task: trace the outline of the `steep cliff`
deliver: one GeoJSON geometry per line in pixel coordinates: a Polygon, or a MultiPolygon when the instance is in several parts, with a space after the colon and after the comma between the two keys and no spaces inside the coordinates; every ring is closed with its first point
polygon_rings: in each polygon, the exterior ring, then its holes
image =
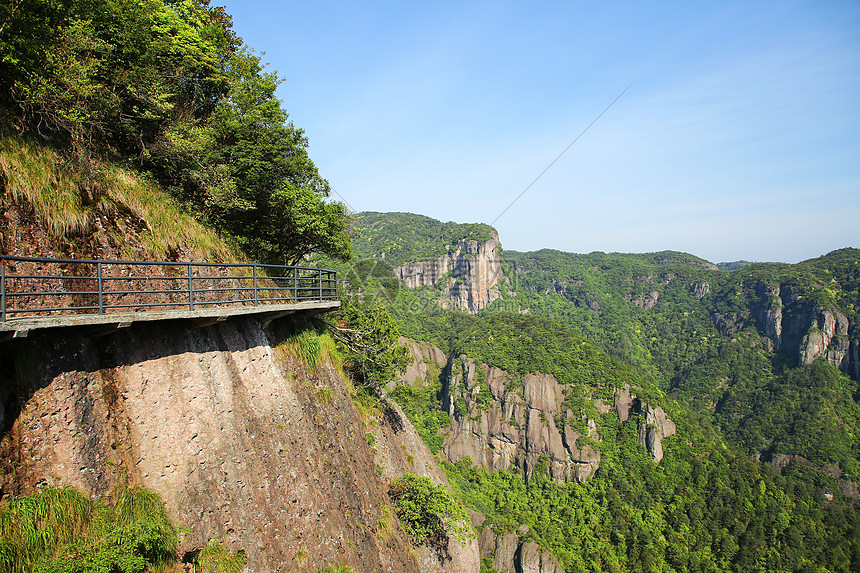
{"type": "Polygon", "coordinates": [[[712,313],[712,320],[723,335],[733,334],[750,325],[755,325],[763,335],[770,350],[780,350],[794,357],[797,365],[809,364],[823,356],[832,364],[856,380],[860,380],[860,339],[850,335],[857,328],[845,314],[831,305],[825,306],[808,299],[797,286],[786,284],[773,286],[761,283],[753,287],[756,296],[748,296],[752,300],[748,309],[733,313],[712,313]]]}
{"type": "Polygon", "coordinates": [[[521,526],[517,532],[497,532],[491,527],[486,527],[482,530],[479,540],[482,558],[491,559],[493,568],[502,573],[565,573],[554,554],[543,549],[533,541],[526,541],[522,539],[528,532],[528,526],[521,526]]]}
{"type": "Polygon", "coordinates": [[[658,463],[663,457],[662,440],[675,434],[675,426],[661,407],[647,404],[636,398],[636,390],[628,384],[617,390],[610,406],[600,399],[589,400],[596,416],[578,420],[564,402],[569,389],[549,374],[528,374],[519,378],[501,369],[482,364],[464,354],[448,358],[433,344],[409,342],[412,364],[402,380],[410,384],[421,383],[429,375],[441,376],[442,388],[439,407],[448,414],[449,423],[442,451],[449,461],[454,462],[469,457],[479,466],[490,471],[517,468],[528,480],[539,464],[546,463],[549,474],[558,482],[588,480],[600,466],[598,422],[601,416],[614,412],[622,423],[635,416],[641,443],[658,463]]]}
{"type": "Polygon", "coordinates": [[[492,230],[492,238],[483,243],[473,240],[461,240],[448,247],[448,252],[434,260],[411,262],[407,262],[395,269],[395,275],[410,288],[426,286],[439,286],[443,293],[441,304],[444,308],[463,310],[475,314],[501,296],[498,286],[503,277],[503,273],[498,252],[499,243],[497,234],[492,230]]]}
{"type": "Polygon", "coordinates": [[[399,409],[382,403],[357,408],[349,382],[343,379],[330,353],[322,352],[319,364],[311,369],[288,344],[275,346],[271,332],[252,319],[239,319],[195,330],[168,323],[136,327],[102,338],[85,338],[86,332],[71,330],[8,342],[2,349],[4,432],[0,448],[3,494],[29,493],[42,484],[71,484],[92,495],[102,495],[121,483],[146,486],[160,494],[175,524],[187,529],[180,551],[190,559],[210,538],[223,541],[229,548],[246,552],[249,571],[315,571],[322,566],[343,563],[358,571],[478,571],[477,544],[473,541],[462,547],[453,541],[446,552],[413,549],[393,518],[387,495],[387,480],[406,471],[426,475],[440,484],[445,479],[399,409]]]}

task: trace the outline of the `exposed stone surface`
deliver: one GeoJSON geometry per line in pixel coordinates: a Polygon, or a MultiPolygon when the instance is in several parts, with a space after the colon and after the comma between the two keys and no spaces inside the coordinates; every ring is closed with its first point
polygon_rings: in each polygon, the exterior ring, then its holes
{"type": "Polygon", "coordinates": [[[674,422],[668,418],[662,407],[654,406],[644,403],[640,403],[639,412],[642,416],[639,421],[638,429],[639,433],[639,442],[647,447],[655,461],[659,463],[663,457],[662,439],[676,434],[676,426],[674,422]]]}
{"type": "MultiPolygon", "coordinates": [[[[446,477],[433,458],[431,453],[397,404],[390,402],[383,409],[382,414],[378,420],[371,419],[367,429],[375,433],[374,459],[378,471],[385,483],[406,473],[421,475],[429,478],[436,484],[449,485],[446,477]]],[[[477,540],[472,539],[462,543],[455,538],[446,539],[447,546],[443,550],[425,545],[414,548],[420,573],[469,572],[477,572],[480,567],[479,547],[477,540]]]]}
{"type": "Polygon", "coordinates": [[[480,552],[482,558],[489,558],[493,560],[493,567],[501,573],[517,573],[516,564],[516,557],[518,553],[520,544],[519,538],[517,534],[512,532],[497,534],[489,526],[480,533],[479,540],[480,552]]]}
{"type": "Polygon", "coordinates": [[[693,290],[693,294],[696,299],[699,300],[701,299],[710,292],[710,286],[709,282],[705,281],[701,281],[694,284],[693,290]]]}
{"type": "Polygon", "coordinates": [[[413,385],[420,381],[424,381],[433,372],[437,373],[446,362],[446,357],[438,347],[430,343],[415,341],[401,336],[398,341],[401,344],[405,344],[410,353],[411,359],[406,371],[401,376],[402,381],[408,384],[413,385]]]}
{"type": "Polygon", "coordinates": [[[658,300],[659,296],[659,292],[655,290],[648,293],[644,293],[633,299],[631,302],[644,310],[651,310],[656,304],[658,300]]]}
{"type": "Polygon", "coordinates": [[[516,533],[510,532],[496,533],[491,527],[486,527],[481,533],[479,539],[481,557],[493,559],[493,567],[501,573],[565,573],[554,554],[543,549],[532,541],[521,541],[521,536],[528,532],[528,528],[524,527],[516,533]]]}
{"type": "MultiPolygon", "coordinates": [[[[592,446],[579,444],[581,435],[566,424],[569,414],[562,406],[564,388],[552,377],[545,374],[526,375],[518,384],[505,371],[479,364],[465,355],[453,358],[448,367],[448,379],[442,403],[442,408],[450,414],[451,429],[442,451],[451,462],[470,457],[479,465],[489,470],[502,470],[516,465],[528,480],[543,456],[547,459],[549,473],[559,482],[570,480],[585,481],[597,470],[601,456],[592,446]],[[493,399],[481,407],[476,399],[483,392],[489,392],[493,399]],[[566,420],[561,432],[556,424],[556,418],[566,420]],[[484,384],[479,383],[478,371],[483,372],[484,384]],[[465,406],[465,411],[457,409],[458,402],[465,406]]],[[[599,440],[594,421],[587,423],[589,439],[599,440]]]]}
{"type": "Polygon", "coordinates": [[[631,394],[631,387],[626,383],[623,388],[616,392],[615,405],[615,409],[620,421],[623,422],[627,421],[633,411],[634,403],[634,398],[631,394]]]}
{"type": "Polygon", "coordinates": [[[542,549],[534,542],[527,542],[522,545],[520,551],[520,556],[518,573],[565,573],[555,556],[551,553],[542,549]]]}
{"type": "Polygon", "coordinates": [[[408,262],[395,269],[395,275],[402,280],[410,288],[425,286],[435,286],[441,279],[445,278],[443,307],[459,309],[474,314],[501,296],[498,285],[503,275],[498,253],[498,236],[493,233],[493,238],[483,243],[472,240],[468,241],[460,241],[446,254],[432,261],[408,262]]]}
{"type": "Polygon", "coordinates": [[[734,334],[748,326],[756,325],[763,334],[765,346],[769,351],[783,350],[796,356],[799,365],[808,364],[822,356],[835,366],[856,380],[860,380],[860,340],[851,338],[852,327],[847,316],[839,311],[809,304],[792,285],[774,285],[758,284],[754,290],[759,301],[749,307],[748,311],[737,313],[712,313],[711,318],[718,330],[725,335],[734,334]]]}
{"type": "Polygon", "coordinates": [[[230,549],[246,551],[249,572],[286,570],[315,572],[319,567],[344,562],[357,571],[478,571],[478,551],[474,541],[461,549],[452,541],[449,554],[433,561],[413,552],[395,520],[392,534],[376,535],[379,522],[390,514],[386,479],[403,471],[425,474],[440,483],[445,480],[399,408],[386,408],[364,424],[341,377],[326,360],[311,374],[296,357],[272,347],[266,331],[252,319],[238,319],[191,331],[176,325],[138,325],[107,337],[87,340],[80,331],[64,331],[64,335],[36,335],[4,345],[3,377],[29,363],[35,369],[22,402],[5,393],[7,423],[0,446],[3,494],[31,493],[39,484],[71,484],[94,496],[103,495],[124,480],[159,492],[175,525],[189,529],[182,542],[181,552],[199,548],[209,539],[222,540],[230,549]],[[378,433],[376,453],[368,446],[367,431],[378,433]]]}

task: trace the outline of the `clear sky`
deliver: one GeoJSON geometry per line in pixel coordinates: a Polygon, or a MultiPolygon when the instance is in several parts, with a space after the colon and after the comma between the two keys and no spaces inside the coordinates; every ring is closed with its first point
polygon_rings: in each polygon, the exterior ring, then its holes
{"type": "Polygon", "coordinates": [[[572,2],[479,1],[391,2],[287,2],[279,0],[231,0],[225,3],[237,33],[285,80],[277,92],[293,122],[307,132],[311,157],[339,195],[354,211],[413,211],[445,221],[494,223],[506,250],[537,250],[647,252],[668,249],[690,252],[715,262],[737,260],[798,262],[844,246],[860,247],[860,1],[572,2]],[[630,89],[501,217],[497,216],[632,82],[630,89]]]}

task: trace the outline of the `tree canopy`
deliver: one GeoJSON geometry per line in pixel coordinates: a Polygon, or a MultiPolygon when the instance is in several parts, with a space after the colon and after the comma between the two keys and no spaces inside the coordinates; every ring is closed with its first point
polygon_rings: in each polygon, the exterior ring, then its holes
{"type": "Polygon", "coordinates": [[[187,208],[231,238],[252,257],[265,262],[294,264],[314,251],[345,259],[351,252],[344,205],[328,200],[331,188],[308,156],[308,141],[303,131],[292,124],[275,93],[280,81],[232,31],[230,16],[221,8],[210,7],[207,0],[15,0],[0,7],[0,117],[5,128],[40,137],[67,151],[71,159],[85,161],[94,154],[144,171],[182,201],[187,208]]]}

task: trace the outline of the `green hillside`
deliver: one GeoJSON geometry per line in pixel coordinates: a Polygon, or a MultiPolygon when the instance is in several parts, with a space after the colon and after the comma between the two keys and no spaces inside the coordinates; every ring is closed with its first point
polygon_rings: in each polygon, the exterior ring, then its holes
{"type": "MultiPolygon", "coordinates": [[[[139,175],[148,185],[157,185],[197,219],[214,229],[253,260],[275,263],[294,263],[313,252],[344,258],[351,254],[343,205],[328,200],[330,188],[307,154],[308,141],[302,130],[294,126],[274,93],[281,79],[266,70],[259,57],[232,31],[230,14],[203,1],[149,2],[20,0],[0,8],[0,134],[7,138],[5,154],[21,136],[25,146],[44,145],[60,155],[59,169],[68,180],[97,180],[105,169],[121,168],[139,175]]],[[[3,201],[20,200],[19,182],[35,172],[10,170],[4,167],[3,201]]],[[[55,205],[69,204],[73,199],[54,201],[55,205]]],[[[97,203],[103,196],[87,198],[97,203]]]]}
{"type": "Polygon", "coordinates": [[[451,222],[443,223],[426,216],[407,213],[388,213],[362,212],[353,216],[353,247],[359,257],[377,259],[384,258],[385,262],[393,267],[397,267],[405,262],[431,260],[443,255],[460,240],[473,240],[484,242],[492,238],[495,232],[491,226],[482,223],[464,224],[451,222]]]}
{"type": "MultiPolygon", "coordinates": [[[[824,358],[802,366],[798,357],[806,334],[819,328],[809,324],[825,312],[845,318],[846,333],[835,335],[830,348],[856,343],[860,249],[844,249],[795,265],[756,263],[725,271],[696,256],[675,252],[639,254],[598,253],[575,254],[549,250],[527,253],[504,251],[507,286],[501,299],[476,316],[438,308],[443,292],[429,287],[408,290],[393,277],[389,259],[363,262],[364,271],[351,274],[365,295],[386,301],[405,335],[435,343],[449,355],[463,354],[513,373],[546,372],[571,385],[569,396],[598,396],[627,380],[664,406],[678,425],[678,434],[666,441],[664,461],[655,465],[636,438],[634,428],[604,415],[599,423],[602,459],[598,473],[585,484],[559,484],[540,473],[528,483],[511,471],[488,473],[464,461],[448,467],[449,476],[469,505],[489,516],[493,527],[511,531],[525,523],[538,543],[551,549],[569,571],[850,571],[860,567],[860,515],[855,508],[860,456],[858,382],[824,358]],[[783,318],[781,337],[767,330],[777,308],[783,318]],[[502,313],[513,299],[528,315],[502,313]]],[[[442,446],[437,434],[448,420],[437,415],[446,372],[437,384],[418,390],[397,389],[394,394],[434,451],[442,446]]],[[[409,242],[421,246],[415,259],[427,259],[438,233],[417,237],[412,227],[409,242]]],[[[358,256],[373,258],[379,235],[355,241],[358,256]]],[[[386,228],[383,215],[374,214],[375,229],[386,228]]],[[[443,224],[425,220],[427,228],[439,229],[443,224]]],[[[575,399],[565,403],[581,412],[575,399]]],[[[393,222],[409,217],[394,213],[393,222]]]]}

